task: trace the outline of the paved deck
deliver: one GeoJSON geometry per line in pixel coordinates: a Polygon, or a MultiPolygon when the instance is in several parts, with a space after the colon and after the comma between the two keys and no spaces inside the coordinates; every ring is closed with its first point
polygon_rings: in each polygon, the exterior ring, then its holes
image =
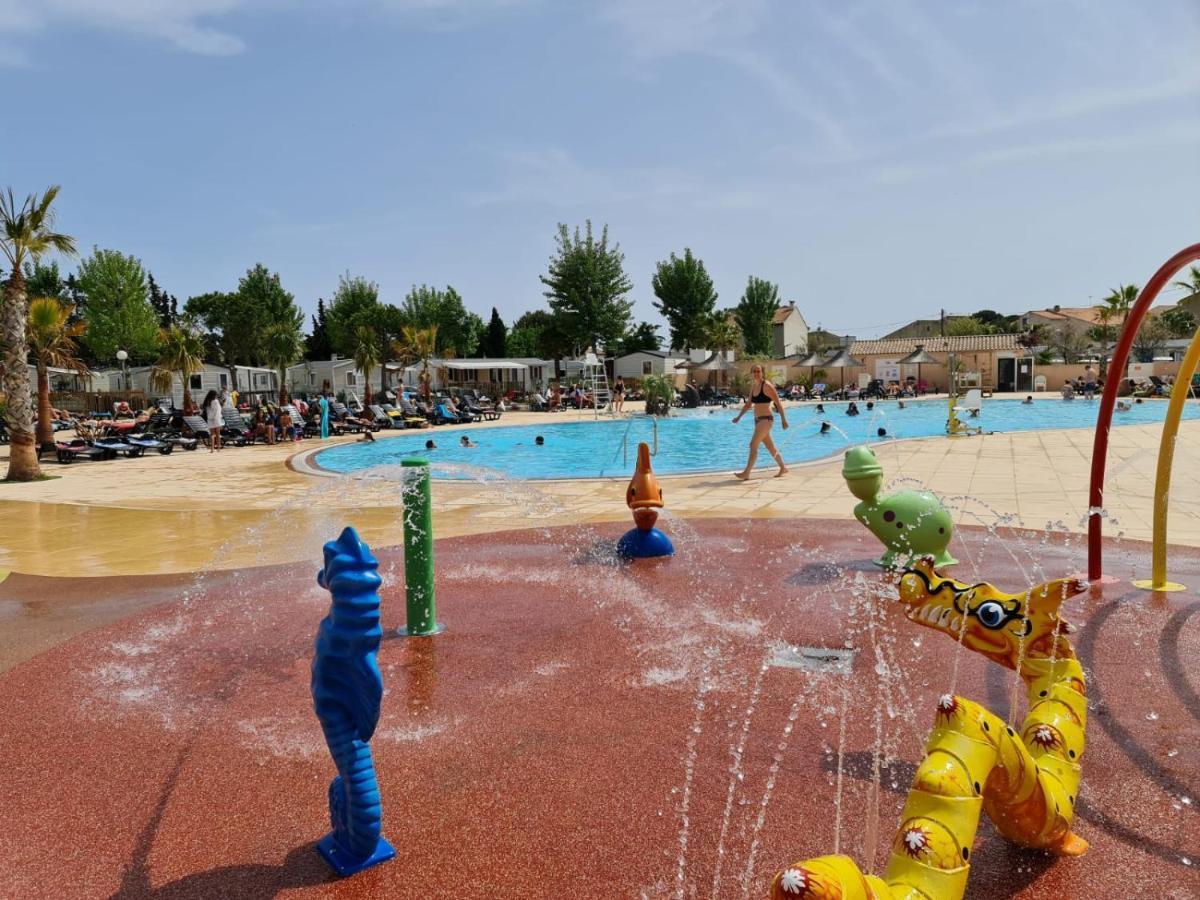
{"type": "MultiPolygon", "coordinates": [[[[298,446],[232,448],[219,454],[178,452],[168,457],[44,467],[59,479],[24,485],[0,484],[0,521],[5,522],[0,568],[32,574],[133,575],[192,571],[204,567],[230,568],[270,561],[307,560],[352,511],[366,538],[378,544],[395,544],[400,532],[395,492],[372,486],[338,483],[293,471],[286,464],[298,446]]],[[[1018,522],[1033,529],[1084,530],[1092,440],[1090,429],[1071,429],[950,439],[939,437],[875,445],[888,480],[906,479],[932,488],[945,497],[959,523],[1018,522]]],[[[628,521],[622,479],[525,483],[521,488],[436,481],[434,494],[438,535],[449,536],[542,525],[628,521]]],[[[844,486],[838,458],[795,466],[788,477],[774,480],[767,471],[747,484],[716,474],[666,477],[670,514],[689,519],[736,514],[753,517],[849,517],[855,501],[844,486]]],[[[1160,425],[1114,427],[1111,440],[1106,501],[1109,535],[1139,540],[1150,539],[1153,483],[1160,425]]],[[[1175,457],[1170,541],[1175,544],[1200,547],[1200,425],[1193,420],[1182,425],[1175,457]]],[[[548,421],[547,414],[507,414],[501,423],[478,423],[469,429],[548,421]]],[[[309,440],[298,447],[306,454],[319,442],[309,440]]],[[[731,473],[744,460],[730,460],[731,473]]]]}
{"type": "MultiPolygon", "coordinates": [[[[0,598],[31,618],[49,596],[64,604],[160,604],[70,640],[12,669],[0,681],[0,805],[8,824],[0,835],[0,896],[27,898],[341,898],[762,897],[776,869],[835,847],[880,869],[940,694],[951,689],[1007,713],[1012,675],[905,619],[886,597],[891,582],[864,562],[875,549],[864,530],[844,520],[742,518],[668,523],[680,551],[674,560],[615,567],[594,546],[611,546],[623,525],[572,526],[438,541],[440,617],[449,629],[435,639],[386,639],[379,657],[387,689],[374,747],[384,799],[385,833],[400,849],[397,860],[347,881],[334,882],[312,846],[327,828],[326,786],[333,772],[307,695],[314,628],[329,603],[312,578],[317,563],[198,576],[62,580],[15,574],[0,586],[0,598]],[[779,641],[857,650],[851,676],[760,665],[779,641]]],[[[1091,714],[1077,829],[1092,845],[1082,859],[1057,859],[1011,846],[984,824],[972,853],[971,900],[1125,897],[1189,900],[1200,890],[1200,702],[1200,606],[1192,595],[1150,595],[1110,583],[1068,603],[1076,647],[1088,671],[1091,714]]],[[[1012,589],[1079,569],[1079,541],[963,528],[956,537],[960,579],[991,578],[1012,589]]],[[[382,552],[384,625],[393,632],[402,614],[395,552],[382,552]]],[[[1109,550],[1123,568],[1145,567],[1145,546],[1125,543],[1109,550]]],[[[1200,553],[1179,549],[1175,564],[1185,580],[1200,580],[1200,553]]]]}

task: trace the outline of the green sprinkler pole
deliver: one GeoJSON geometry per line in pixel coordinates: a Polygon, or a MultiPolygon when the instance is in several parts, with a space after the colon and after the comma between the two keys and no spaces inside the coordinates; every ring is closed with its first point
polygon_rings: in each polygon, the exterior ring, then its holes
{"type": "Polygon", "coordinates": [[[434,635],[444,630],[444,626],[436,621],[433,546],[433,530],[431,484],[429,465],[423,461],[406,459],[402,461],[403,473],[403,520],[406,591],[406,626],[400,630],[400,634],[412,637],[434,635]]]}

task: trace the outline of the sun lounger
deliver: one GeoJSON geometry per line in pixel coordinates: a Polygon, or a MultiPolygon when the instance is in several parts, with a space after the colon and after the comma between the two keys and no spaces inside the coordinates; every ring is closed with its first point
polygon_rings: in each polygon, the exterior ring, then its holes
{"type": "Polygon", "coordinates": [[[55,449],[58,461],[63,464],[68,464],[77,459],[99,460],[115,458],[116,452],[89,444],[82,439],[76,438],[69,442],[56,442],[55,449]]]}
{"type": "Polygon", "coordinates": [[[129,458],[141,457],[145,451],[144,447],[137,446],[122,439],[114,438],[102,438],[93,442],[93,446],[99,448],[110,451],[112,456],[123,453],[129,458]]]}
{"type": "Polygon", "coordinates": [[[197,415],[183,417],[184,426],[196,440],[208,446],[211,442],[211,438],[207,423],[203,418],[197,415]]]}
{"type": "Polygon", "coordinates": [[[389,428],[401,427],[377,404],[373,404],[368,407],[369,414],[376,426],[382,428],[389,428]]]}
{"type": "Polygon", "coordinates": [[[371,426],[365,424],[355,416],[354,417],[344,403],[335,402],[331,404],[332,412],[344,430],[353,433],[358,433],[371,426]]]}
{"type": "Polygon", "coordinates": [[[402,397],[400,399],[400,408],[404,418],[405,426],[411,428],[425,428],[430,427],[430,423],[427,417],[421,414],[412,402],[402,397]]]}

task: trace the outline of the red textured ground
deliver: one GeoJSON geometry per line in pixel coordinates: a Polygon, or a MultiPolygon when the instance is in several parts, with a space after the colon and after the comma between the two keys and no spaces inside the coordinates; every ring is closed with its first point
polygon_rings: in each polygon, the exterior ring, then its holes
{"type": "MultiPolygon", "coordinates": [[[[314,631],[329,602],[315,584],[316,565],[204,578],[176,600],[43,652],[0,677],[0,811],[0,898],[488,897],[763,897],[772,873],[796,859],[840,849],[880,869],[937,700],[955,680],[956,646],[949,639],[909,623],[881,597],[886,582],[865,562],[877,549],[854,522],[709,520],[671,523],[679,552],[674,560],[615,568],[591,551],[619,536],[619,526],[508,533],[438,542],[440,615],[448,630],[434,639],[387,639],[378,657],[388,691],[374,747],[385,806],[385,833],[400,851],[397,860],[348,880],[334,881],[313,846],[327,829],[326,785],[334,772],[309,704],[308,677],[314,631]],[[859,649],[852,677],[772,666],[757,682],[765,651],[776,641],[859,649]],[[839,727],[847,697],[840,823],[836,811],[839,727]],[[877,711],[887,753],[879,762],[878,804],[873,801],[877,711]]],[[[1077,829],[1092,845],[1082,859],[1059,860],[1008,845],[984,823],[972,859],[970,898],[1191,898],[1200,896],[1200,607],[1194,593],[1150,596],[1120,583],[1068,602],[1077,648],[1089,671],[1092,707],[1077,829]]],[[[1012,590],[1084,568],[1080,543],[964,530],[954,546],[962,579],[988,578],[1012,590]]],[[[1012,676],[964,652],[953,688],[1005,714],[1012,676]]],[[[384,625],[403,623],[396,551],[385,551],[384,625]]],[[[1123,577],[1148,571],[1148,547],[1127,544],[1110,550],[1108,570],[1123,577]]],[[[54,580],[14,576],[0,587],[0,599],[46,596],[54,580]]],[[[1198,554],[1172,554],[1172,577],[1200,586],[1198,554]]],[[[122,585],[106,579],[90,589],[131,594],[156,587],[152,578],[122,585]]],[[[73,581],[57,595],[89,589],[73,581]]]]}

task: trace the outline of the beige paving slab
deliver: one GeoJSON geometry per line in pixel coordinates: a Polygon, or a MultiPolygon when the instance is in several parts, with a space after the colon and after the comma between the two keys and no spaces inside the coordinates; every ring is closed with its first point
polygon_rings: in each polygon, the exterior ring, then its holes
{"type": "MultiPolygon", "coordinates": [[[[208,566],[226,568],[283,560],[312,563],[322,543],[345,522],[354,523],[373,543],[398,543],[401,530],[395,485],[362,486],[293,471],[288,460],[315,442],[298,445],[256,446],[210,454],[205,451],[95,465],[46,466],[54,480],[22,485],[0,483],[0,568],[39,574],[88,574],[190,571],[208,566]]],[[[887,480],[905,488],[920,484],[949,498],[948,504],[959,521],[979,522],[982,516],[1012,516],[1033,529],[1058,521],[1075,532],[1083,528],[1093,435],[1088,429],[899,441],[875,446],[887,480]]],[[[569,480],[507,485],[435,482],[435,525],[438,535],[449,536],[539,525],[630,520],[623,502],[625,483],[619,480],[569,480]]],[[[775,480],[767,469],[746,484],[719,473],[661,478],[672,515],[683,517],[801,515],[850,518],[855,501],[844,485],[840,458],[794,466],[788,476],[775,480]]],[[[1105,504],[1126,539],[1149,539],[1160,425],[1117,427],[1113,429],[1105,504]]],[[[1175,455],[1170,542],[1200,547],[1200,421],[1183,424],[1175,455]]],[[[515,424],[590,419],[590,415],[507,414],[500,423],[477,423],[470,430],[515,424]]],[[[6,462],[6,448],[0,448],[0,465],[6,462]]]]}

